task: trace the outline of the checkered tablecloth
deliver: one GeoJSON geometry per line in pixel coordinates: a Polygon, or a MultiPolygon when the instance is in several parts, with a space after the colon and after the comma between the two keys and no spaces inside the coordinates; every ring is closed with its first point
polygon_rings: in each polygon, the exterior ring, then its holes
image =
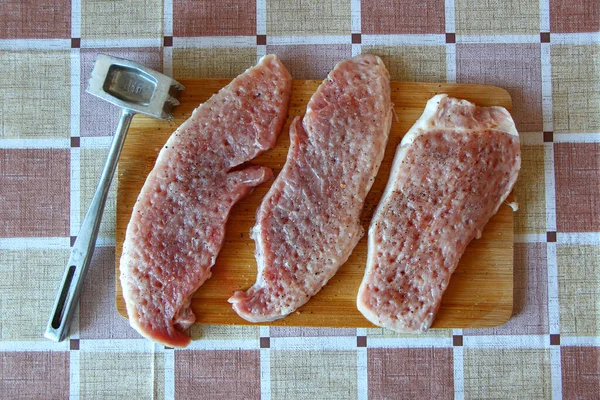
{"type": "Polygon", "coordinates": [[[542,398],[599,399],[600,393],[600,1],[596,0],[483,1],[469,0],[229,0],[207,1],[181,0],[41,0],[37,1],[1,0],[0,13],[0,398],[258,399],[542,398]],[[264,54],[276,52],[296,79],[322,79],[337,61],[362,52],[380,54],[395,80],[494,84],[508,89],[514,101],[513,115],[522,136],[523,167],[515,192],[521,207],[515,218],[514,317],[505,325],[496,329],[435,330],[416,338],[378,329],[338,329],[194,326],[191,348],[177,351],[142,340],[115,310],[115,188],[111,191],[91,269],[69,340],[57,344],[41,338],[68,255],[95,187],[118,116],[118,110],[82,91],[98,52],[131,59],[175,77],[235,77],[264,54]]]}

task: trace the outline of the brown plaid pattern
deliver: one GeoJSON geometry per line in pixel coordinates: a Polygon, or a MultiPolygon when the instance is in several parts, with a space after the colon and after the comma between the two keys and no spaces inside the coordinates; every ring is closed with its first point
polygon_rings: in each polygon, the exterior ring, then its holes
{"type": "Polygon", "coordinates": [[[173,0],[115,1],[67,0],[6,1],[0,7],[0,330],[0,398],[60,399],[65,398],[255,399],[522,398],[598,398],[600,379],[600,4],[597,0],[562,0],[479,2],[472,0],[293,0],[217,1],[173,0]],[[383,58],[394,80],[493,84],[506,88],[513,98],[513,115],[522,134],[523,166],[514,194],[521,208],[515,216],[514,313],[507,325],[490,329],[434,330],[418,337],[376,329],[352,329],[240,326],[193,326],[191,348],[177,351],[142,340],[116,312],[114,303],[115,187],[111,189],[96,250],[69,340],[56,344],[41,338],[70,249],[94,190],[118,116],[118,109],[83,92],[98,53],[128,58],[177,77],[227,78],[236,76],[266,53],[277,53],[296,79],[322,79],[339,60],[364,52],[376,53],[383,58]]]}

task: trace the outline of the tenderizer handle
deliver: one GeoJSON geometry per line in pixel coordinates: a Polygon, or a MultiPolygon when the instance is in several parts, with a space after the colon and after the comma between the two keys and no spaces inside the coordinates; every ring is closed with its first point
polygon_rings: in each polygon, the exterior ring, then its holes
{"type": "Polygon", "coordinates": [[[70,257],[47,326],[44,336],[49,339],[59,342],[64,340],[69,330],[71,320],[77,304],[94,249],[103,213],[111,182],[114,174],[127,132],[134,114],[131,110],[123,109],[117,129],[112,141],[98,185],[71,251],[70,257]]]}

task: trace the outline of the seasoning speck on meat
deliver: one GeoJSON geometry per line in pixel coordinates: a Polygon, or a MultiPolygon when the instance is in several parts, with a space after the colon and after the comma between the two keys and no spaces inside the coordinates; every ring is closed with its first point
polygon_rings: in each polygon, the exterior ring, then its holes
{"type": "Polygon", "coordinates": [[[190,343],[190,338],[185,332],[196,320],[190,306],[192,295],[211,275],[210,271],[223,244],[226,223],[231,207],[255,188],[272,177],[271,169],[259,166],[249,166],[242,169],[235,168],[274,146],[286,120],[292,80],[287,70],[275,56],[269,55],[262,58],[256,66],[247,70],[194,111],[191,117],[174,132],[160,152],[154,168],[149,174],[136,203],[126,233],[120,265],[120,278],[130,323],[143,336],[168,346],[183,347],[190,343]]]}
{"type": "Polygon", "coordinates": [[[367,265],[364,278],[358,292],[357,305],[360,312],[374,324],[400,332],[422,333],[430,327],[441,302],[442,296],[461,257],[471,240],[480,237],[484,227],[505,200],[515,184],[521,163],[519,137],[510,114],[502,107],[478,107],[466,101],[438,95],[430,99],[423,114],[404,137],[395,156],[390,177],[369,229],[367,265]]]}

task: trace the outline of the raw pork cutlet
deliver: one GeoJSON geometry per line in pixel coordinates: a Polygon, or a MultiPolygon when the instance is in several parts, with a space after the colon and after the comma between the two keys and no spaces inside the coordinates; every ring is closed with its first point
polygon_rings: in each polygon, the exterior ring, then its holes
{"type": "Polygon", "coordinates": [[[226,223],[231,207],[260,184],[272,177],[271,169],[254,165],[233,171],[232,169],[274,146],[286,120],[292,83],[290,74],[275,56],[269,55],[262,58],[256,66],[247,70],[194,111],[191,117],[173,133],[159,154],[154,169],[150,172],[134,207],[132,217],[127,229],[120,265],[121,273],[120,277],[130,323],[141,335],[169,346],[184,347],[191,341],[185,331],[196,320],[190,305],[192,295],[212,275],[210,270],[223,244],[226,223]]]}
{"type": "Polygon", "coordinates": [[[292,123],[290,129],[291,144],[285,166],[261,204],[252,236],[256,243],[258,274],[256,283],[246,292],[237,292],[229,299],[235,311],[243,318],[252,322],[272,321],[286,316],[304,304],[323,287],[347,259],[364,233],[359,219],[365,199],[380,165],[388,138],[392,117],[389,74],[380,58],[372,55],[361,55],[339,63],[310,99],[304,119],[297,117],[292,123]]]}
{"type": "Polygon", "coordinates": [[[518,132],[508,111],[500,107],[478,107],[466,101],[438,95],[429,100],[423,114],[404,137],[397,151],[388,183],[372,220],[369,231],[367,267],[358,293],[357,306],[361,313],[374,324],[400,332],[423,333],[431,326],[445,290],[461,256],[472,239],[479,238],[484,227],[510,193],[517,178],[521,163],[518,132]]]}

